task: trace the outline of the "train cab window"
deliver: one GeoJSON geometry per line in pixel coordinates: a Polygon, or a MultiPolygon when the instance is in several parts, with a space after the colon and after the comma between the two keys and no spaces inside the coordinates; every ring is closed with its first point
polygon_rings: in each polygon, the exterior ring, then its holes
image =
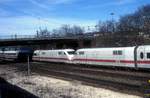
{"type": "Polygon", "coordinates": [[[68,54],[71,55],[75,54],[75,52],[73,51],[68,51],[68,54]]]}
{"type": "Polygon", "coordinates": [[[144,57],[144,55],[142,51],[140,54],[140,58],[143,59],[144,57]]]}
{"type": "Polygon", "coordinates": [[[85,52],[81,51],[80,50],[79,55],[84,55],[84,53],[85,52]]]}
{"type": "Polygon", "coordinates": [[[75,52],[74,55],[77,55],[79,53],[75,52]]]}
{"type": "Polygon", "coordinates": [[[58,52],[58,55],[66,55],[66,53],[64,52],[58,52]]]}
{"type": "Polygon", "coordinates": [[[63,54],[66,55],[65,51],[63,54]]]}
{"type": "Polygon", "coordinates": [[[34,53],[34,56],[37,56],[37,53],[34,53]]]}
{"type": "Polygon", "coordinates": [[[147,58],[150,59],[150,53],[147,53],[147,58]]]}

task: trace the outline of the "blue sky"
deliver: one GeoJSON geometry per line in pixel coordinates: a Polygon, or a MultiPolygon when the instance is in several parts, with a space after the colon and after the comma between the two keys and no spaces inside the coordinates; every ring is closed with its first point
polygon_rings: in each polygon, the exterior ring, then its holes
{"type": "Polygon", "coordinates": [[[47,28],[50,30],[60,27],[63,24],[78,25],[83,27],[94,26],[99,20],[103,21],[111,19],[111,17],[110,13],[114,12],[114,19],[118,20],[120,16],[134,12],[139,7],[146,4],[150,4],[150,0],[0,0],[0,35],[12,35],[16,34],[21,35],[34,35],[39,27],[43,28],[47,28]]]}

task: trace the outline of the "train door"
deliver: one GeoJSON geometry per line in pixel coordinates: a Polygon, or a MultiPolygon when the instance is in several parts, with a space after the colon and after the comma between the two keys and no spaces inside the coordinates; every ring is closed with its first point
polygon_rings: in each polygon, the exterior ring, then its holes
{"type": "Polygon", "coordinates": [[[113,56],[115,60],[114,66],[121,66],[120,61],[122,57],[123,53],[122,50],[114,50],[113,52],[113,56]]]}
{"type": "Polygon", "coordinates": [[[145,66],[144,62],[146,57],[145,50],[143,46],[139,46],[141,47],[138,47],[137,52],[137,65],[135,65],[135,68],[141,67],[145,66]]]}
{"type": "Polygon", "coordinates": [[[86,51],[79,51],[78,54],[78,59],[80,64],[87,64],[87,56],[85,52],[86,51]]]}
{"type": "Polygon", "coordinates": [[[62,51],[61,60],[62,62],[66,62],[67,58],[67,53],[64,51],[62,51]]]}
{"type": "Polygon", "coordinates": [[[45,54],[46,54],[44,50],[40,51],[39,50],[40,55],[40,59],[38,60],[42,61],[46,61],[48,59],[45,59],[45,54]]]}
{"type": "Polygon", "coordinates": [[[146,68],[150,68],[150,46],[145,46],[145,66],[142,67],[146,68]]]}
{"type": "Polygon", "coordinates": [[[41,54],[40,53],[42,52],[38,51],[37,54],[37,58],[40,62],[41,58],[41,54]]]}
{"type": "Polygon", "coordinates": [[[137,62],[137,66],[141,68],[150,68],[150,46],[140,46],[138,50],[138,56],[139,54],[137,62]]]}

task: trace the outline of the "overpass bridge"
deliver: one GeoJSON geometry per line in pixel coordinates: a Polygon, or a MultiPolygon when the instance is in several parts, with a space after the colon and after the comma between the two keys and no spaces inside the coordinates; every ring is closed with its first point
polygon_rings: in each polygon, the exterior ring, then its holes
{"type": "Polygon", "coordinates": [[[68,36],[62,37],[50,37],[52,36],[39,37],[31,35],[18,35],[16,36],[6,36],[2,37],[1,35],[0,40],[0,45],[1,47],[6,46],[31,46],[41,48],[58,48],[56,49],[61,48],[73,48],[75,49],[85,47],[89,47],[91,46],[91,42],[93,38],[93,36],[87,36],[83,35],[79,36],[66,37],[68,36]]]}

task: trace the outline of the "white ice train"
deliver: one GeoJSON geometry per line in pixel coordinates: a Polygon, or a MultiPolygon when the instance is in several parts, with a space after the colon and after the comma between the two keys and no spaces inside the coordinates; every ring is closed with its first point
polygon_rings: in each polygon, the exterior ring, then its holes
{"type": "Polygon", "coordinates": [[[108,66],[115,66],[124,67],[141,68],[150,68],[150,45],[145,45],[141,46],[125,47],[103,48],[90,48],[78,49],[75,53],[73,57],[74,50],[70,49],[71,55],[67,52],[67,48],[66,50],[39,50],[35,51],[35,55],[33,56],[33,60],[45,61],[60,62],[71,63],[78,64],[95,65],[101,66],[99,65],[108,66]]]}
{"type": "Polygon", "coordinates": [[[72,49],[62,49],[58,50],[38,50],[34,51],[34,54],[32,59],[36,61],[43,61],[56,62],[71,63],[72,59],[74,55],[74,52],[76,52],[72,49]]]}

